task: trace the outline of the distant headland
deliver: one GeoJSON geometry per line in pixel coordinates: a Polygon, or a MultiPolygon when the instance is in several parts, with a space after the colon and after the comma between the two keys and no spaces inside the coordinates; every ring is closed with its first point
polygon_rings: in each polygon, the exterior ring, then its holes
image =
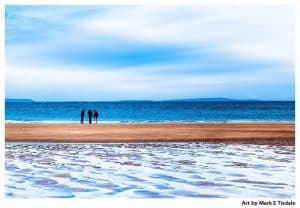
{"type": "Polygon", "coordinates": [[[237,99],[221,97],[215,97],[211,98],[194,98],[178,99],[165,100],[163,101],[174,102],[198,102],[205,101],[214,102],[212,101],[221,102],[225,102],[242,101],[261,101],[263,100],[253,99],[237,99]]]}
{"type": "Polygon", "coordinates": [[[9,98],[5,98],[5,102],[35,102],[31,99],[21,99],[9,98]]]}

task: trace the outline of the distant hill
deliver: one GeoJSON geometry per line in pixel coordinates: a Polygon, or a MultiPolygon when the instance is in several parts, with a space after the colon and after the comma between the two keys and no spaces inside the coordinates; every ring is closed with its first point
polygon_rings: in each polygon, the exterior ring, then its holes
{"type": "Polygon", "coordinates": [[[251,99],[235,99],[229,98],[218,97],[214,98],[196,98],[180,99],[166,100],[164,101],[173,102],[199,102],[204,101],[215,102],[213,101],[218,102],[226,102],[243,101],[259,101],[261,100],[251,99]]]}
{"type": "Polygon", "coordinates": [[[154,102],[151,100],[121,100],[118,102],[154,102]]]}
{"type": "Polygon", "coordinates": [[[35,102],[33,100],[29,99],[15,99],[7,98],[6,97],[5,102],[35,102]]]}

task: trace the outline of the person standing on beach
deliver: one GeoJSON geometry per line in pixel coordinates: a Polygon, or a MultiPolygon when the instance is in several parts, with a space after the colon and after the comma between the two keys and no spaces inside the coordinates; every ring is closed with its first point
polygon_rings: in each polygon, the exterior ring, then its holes
{"type": "Polygon", "coordinates": [[[88,110],[89,124],[93,123],[92,122],[92,118],[93,112],[92,113],[91,109],[88,110]]]}
{"type": "Polygon", "coordinates": [[[80,123],[83,124],[84,123],[84,119],[85,109],[82,109],[81,111],[80,118],[81,116],[80,123]]]}
{"type": "Polygon", "coordinates": [[[95,109],[94,112],[94,118],[96,122],[97,125],[98,115],[99,117],[99,115],[97,111],[95,109]]]}

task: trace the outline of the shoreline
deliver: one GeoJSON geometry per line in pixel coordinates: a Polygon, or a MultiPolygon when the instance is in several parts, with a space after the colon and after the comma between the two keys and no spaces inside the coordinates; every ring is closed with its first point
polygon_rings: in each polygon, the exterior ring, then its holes
{"type": "Polygon", "coordinates": [[[189,122],[173,123],[117,123],[107,124],[109,123],[92,124],[60,123],[13,123],[5,122],[5,142],[51,142],[74,143],[125,143],[148,142],[219,142],[242,143],[260,144],[283,145],[295,145],[295,122],[239,122],[193,123],[189,122]]]}
{"type": "MultiPolygon", "coordinates": [[[[231,123],[295,123],[295,121],[285,120],[234,120],[214,121],[119,121],[115,120],[117,121],[98,121],[98,124],[208,124],[231,123]]],[[[5,124],[80,124],[80,121],[69,121],[65,120],[57,121],[47,121],[49,120],[41,121],[25,121],[9,120],[5,120],[5,124]]],[[[87,122],[86,120],[84,124],[88,124],[88,120],[87,122]]],[[[95,124],[97,123],[93,123],[91,124],[95,124]]]]}

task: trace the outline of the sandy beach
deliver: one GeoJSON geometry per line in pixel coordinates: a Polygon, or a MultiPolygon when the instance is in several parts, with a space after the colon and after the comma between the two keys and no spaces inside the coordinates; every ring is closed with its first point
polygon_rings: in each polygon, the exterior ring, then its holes
{"type": "Polygon", "coordinates": [[[230,142],[243,143],[266,144],[295,145],[295,123],[289,123],[169,123],[125,124],[94,124],[90,125],[72,124],[53,124],[31,123],[6,123],[5,130],[5,141],[10,142],[95,142],[99,143],[104,142],[230,142]]]}

